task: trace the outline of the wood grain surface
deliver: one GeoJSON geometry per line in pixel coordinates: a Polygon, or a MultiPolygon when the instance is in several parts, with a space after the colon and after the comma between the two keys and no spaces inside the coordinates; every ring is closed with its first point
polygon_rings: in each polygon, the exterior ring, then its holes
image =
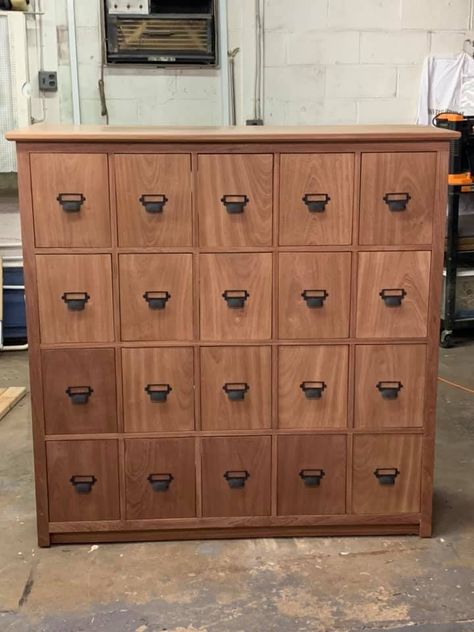
{"type": "Polygon", "coordinates": [[[123,247],[161,247],[192,246],[191,174],[191,158],[189,154],[148,154],[144,155],[118,154],[114,156],[115,163],[118,233],[118,244],[123,247]],[[164,195],[167,199],[162,213],[148,213],[140,201],[141,195],[164,195]]]}
{"type": "Polygon", "coordinates": [[[354,154],[285,154],[281,155],[280,178],[280,245],[349,245],[352,240],[352,222],[354,187],[354,154]],[[323,212],[310,212],[302,198],[307,194],[328,195],[330,199],[323,212]]]}

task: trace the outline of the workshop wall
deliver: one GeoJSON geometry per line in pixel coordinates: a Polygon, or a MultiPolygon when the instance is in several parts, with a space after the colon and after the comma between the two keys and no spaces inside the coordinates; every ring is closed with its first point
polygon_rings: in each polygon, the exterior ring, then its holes
{"type": "MultiPolygon", "coordinates": [[[[273,124],[315,124],[415,122],[422,59],[429,54],[457,55],[472,26],[473,0],[306,0],[265,0],[266,55],[265,82],[265,122],[273,124]]],[[[221,124],[221,99],[219,70],[107,69],[105,81],[111,124],[221,124]]],[[[76,4],[76,12],[82,118],[85,123],[102,123],[97,86],[100,70],[99,0],[84,0],[76,4]]],[[[240,123],[253,116],[254,52],[254,0],[228,0],[229,22],[229,48],[239,47],[236,64],[238,118],[240,123]]],[[[45,98],[47,120],[71,121],[70,73],[65,1],[43,2],[46,13],[43,22],[45,59],[57,60],[60,91],[45,98]]],[[[39,99],[32,109],[40,116],[39,99]]]]}

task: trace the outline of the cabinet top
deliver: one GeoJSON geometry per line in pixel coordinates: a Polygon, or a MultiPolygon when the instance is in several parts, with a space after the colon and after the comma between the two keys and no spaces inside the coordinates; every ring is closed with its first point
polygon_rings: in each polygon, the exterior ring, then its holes
{"type": "Polygon", "coordinates": [[[277,126],[177,127],[141,126],[65,125],[36,124],[32,126],[11,131],[5,135],[8,140],[23,142],[91,142],[95,141],[108,142],[171,142],[175,143],[204,142],[305,142],[323,141],[348,142],[386,141],[448,141],[459,136],[457,132],[428,126],[408,125],[364,125],[342,126],[277,126]]]}

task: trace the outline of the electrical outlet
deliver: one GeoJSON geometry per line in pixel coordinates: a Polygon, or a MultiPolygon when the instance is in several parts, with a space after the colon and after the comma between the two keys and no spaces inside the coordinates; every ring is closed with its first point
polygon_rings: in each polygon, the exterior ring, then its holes
{"type": "Polygon", "coordinates": [[[40,91],[47,92],[55,92],[58,90],[57,71],[43,71],[39,71],[38,78],[40,91]]]}

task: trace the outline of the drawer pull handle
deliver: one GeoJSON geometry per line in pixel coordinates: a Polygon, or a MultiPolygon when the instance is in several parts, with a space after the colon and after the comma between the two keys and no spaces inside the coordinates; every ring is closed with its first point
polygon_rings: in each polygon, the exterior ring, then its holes
{"type": "Polygon", "coordinates": [[[148,304],[149,308],[153,310],[158,310],[165,309],[167,301],[171,298],[171,294],[166,291],[146,291],[143,295],[143,297],[148,304]]]}
{"type": "Polygon", "coordinates": [[[407,192],[394,192],[392,193],[386,193],[383,199],[386,204],[391,212],[396,212],[405,211],[409,202],[411,199],[411,195],[407,192]]]}
{"type": "Polygon", "coordinates": [[[140,203],[142,204],[145,209],[147,213],[153,214],[162,213],[165,205],[168,199],[164,194],[142,194],[139,198],[140,203]]]}
{"type": "Polygon", "coordinates": [[[326,299],[329,295],[326,290],[312,289],[314,290],[304,290],[301,294],[306,303],[307,307],[312,308],[310,309],[323,307],[326,299]]]}
{"type": "Polygon", "coordinates": [[[306,398],[312,400],[321,398],[324,390],[326,389],[326,384],[322,381],[305,381],[300,384],[300,387],[304,394],[306,398]]]}
{"type": "Polygon", "coordinates": [[[93,486],[97,481],[96,477],[92,475],[73,475],[70,480],[70,482],[73,486],[76,492],[80,494],[87,494],[91,492],[93,486]]]}
{"type": "Polygon", "coordinates": [[[168,491],[172,481],[175,480],[171,473],[151,473],[147,478],[154,492],[164,492],[168,491]]]}
{"type": "Polygon", "coordinates": [[[65,391],[74,405],[80,405],[87,404],[91,395],[95,391],[89,386],[69,386],[65,391]]]}
{"type": "Polygon", "coordinates": [[[56,198],[65,213],[76,213],[80,211],[82,205],[86,200],[85,196],[81,193],[60,193],[56,198]]]}
{"type": "Polygon", "coordinates": [[[377,383],[376,387],[379,391],[383,399],[392,400],[397,399],[400,391],[403,387],[403,384],[399,381],[381,381],[377,383]]]}
{"type": "Polygon", "coordinates": [[[66,292],[62,294],[62,299],[66,304],[68,310],[73,311],[84,311],[86,304],[90,299],[90,295],[86,292],[66,292]]]}
{"type": "Polygon", "coordinates": [[[400,473],[400,471],[396,468],[377,468],[374,472],[375,477],[377,478],[380,485],[392,486],[395,484],[395,480],[400,473]]]}
{"type": "Polygon", "coordinates": [[[325,470],[317,468],[313,469],[312,467],[307,469],[302,469],[299,473],[299,475],[303,481],[305,486],[310,487],[316,487],[320,485],[322,479],[325,475],[325,470]]]}
{"type": "Polygon", "coordinates": [[[308,193],[303,196],[302,200],[307,207],[310,213],[320,213],[325,211],[327,205],[331,199],[329,195],[325,193],[308,193]]]}
{"type": "Polygon", "coordinates": [[[230,488],[234,489],[243,488],[245,485],[246,481],[250,476],[249,472],[245,470],[241,471],[226,471],[223,476],[227,481],[230,488]]]}
{"type": "Polygon", "coordinates": [[[378,293],[382,299],[387,307],[400,307],[407,293],[404,289],[397,289],[383,289],[378,293]]]}
{"type": "Polygon", "coordinates": [[[166,402],[169,394],[172,390],[172,387],[168,384],[148,384],[144,389],[149,396],[152,403],[162,403],[166,402]]]}
{"type": "Polygon", "coordinates": [[[239,401],[244,400],[246,392],[248,391],[250,387],[247,383],[227,383],[223,385],[223,389],[227,395],[230,401],[239,401]]]}
{"type": "Polygon", "coordinates": [[[225,290],[222,295],[227,304],[230,309],[240,309],[244,308],[246,300],[249,298],[250,294],[245,290],[225,290]]]}
{"type": "Polygon", "coordinates": [[[225,206],[227,213],[232,214],[239,214],[244,212],[244,207],[248,204],[249,200],[248,195],[232,194],[225,194],[221,199],[222,204],[225,206]]]}

